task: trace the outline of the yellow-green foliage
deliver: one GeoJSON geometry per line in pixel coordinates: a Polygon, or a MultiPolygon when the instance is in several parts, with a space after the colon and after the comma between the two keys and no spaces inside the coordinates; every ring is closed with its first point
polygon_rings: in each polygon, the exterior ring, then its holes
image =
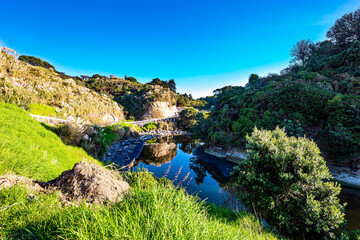
{"type": "Polygon", "coordinates": [[[59,108],[59,115],[66,118],[69,116],[80,117],[93,123],[102,124],[106,122],[103,118],[106,114],[110,114],[116,117],[120,120],[123,120],[123,112],[117,103],[113,101],[107,96],[96,92],[85,87],[79,85],[72,79],[63,79],[59,77],[57,73],[52,70],[34,66],[15,59],[15,57],[4,52],[0,52],[0,101],[27,106],[32,103],[36,103],[59,108]]]}
{"type": "Polygon", "coordinates": [[[33,103],[28,106],[28,110],[31,114],[45,116],[49,116],[53,117],[57,116],[56,108],[40,104],[34,103],[33,103]]]}
{"type": "Polygon", "coordinates": [[[27,112],[12,104],[0,103],[0,175],[9,173],[16,174],[32,178],[36,180],[47,181],[56,177],[64,171],[72,168],[74,164],[83,160],[90,162],[97,163],[97,161],[88,155],[83,149],[65,145],[56,134],[47,129],[37,121],[32,119],[27,112]]]}

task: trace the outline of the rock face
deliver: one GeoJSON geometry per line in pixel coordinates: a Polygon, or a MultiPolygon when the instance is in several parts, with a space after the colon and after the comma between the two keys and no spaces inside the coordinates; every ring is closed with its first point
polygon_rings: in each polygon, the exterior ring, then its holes
{"type": "Polygon", "coordinates": [[[166,118],[173,117],[177,115],[177,110],[176,106],[171,105],[169,102],[157,101],[150,103],[149,105],[143,113],[141,114],[140,119],[140,120],[144,120],[156,118],[166,118]]]}
{"type": "Polygon", "coordinates": [[[209,154],[212,155],[222,158],[224,158],[232,162],[234,162],[236,163],[245,159],[247,156],[246,150],[245,150],[238,148],[231,148],[233,147],[224,148],[213,146],[209,146],[211,147],[206,147],[204,151],[209,154]]]}
{"type": "Polygon", "coordinates": [[[71,200],[80,200],[85,199],[89,203],[101,204],[108,201],[113,202],[121,200],[123,196],[130,188],[128,183],[124,181],[119,177],[117,178],[112,172],[94,164],[87,163],[82,161],[76,164],[72,170],[65,171],[57,178],[47,183],[51,186],[61,190],[65,197],[71,200]]]}

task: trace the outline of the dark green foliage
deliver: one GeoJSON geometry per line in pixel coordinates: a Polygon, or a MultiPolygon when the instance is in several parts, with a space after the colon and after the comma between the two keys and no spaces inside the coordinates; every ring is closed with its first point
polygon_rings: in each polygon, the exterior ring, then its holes
{"type": "Polygon", "coordinates": [[[180,112],[179,115],[178,124],[179,128],[184,129],[189,129],[193,127],[194,127],[197,122],[197,119],[196,119],[198,112],[196,109],[189,107],[191,108],[187,108],[180,112]]]}
{"type": "Polygon", "coordinates": [[[174,80],[175,79],[171,79],[168,81],[161,80],[158,78],[153,79],[150,83],[147,84],[153,85],[157,85],[161,86],[165,88],[169,88],[171,91],[176,92],[176,84],[174,80]]]}
{"type": "MultiPolygon", "coordinates": [[[[306,50],[302,59],[298,58],[303,64],[290,65],[279,74],[270,74],[264,78],[251,73],[248,83],[243,87],[226,86],[215,90],[213,98],[217,100],[206,123],[199,124],[198,126],[208,126],[206,132],[201,131],[206,142],[221,145],[227,145],[244,147],[246,134],[251,133],[254,126],[265,129],[272,130],[277,126],[283,126],[290,136],[306,136],[315,140],[319,145],[326,159],[352,164],[359,160],[360,130],[360,41],[353,37],[351,41],[340,46],[334,39],[310,44],[310,40],[302,42],[306,50]]],[[[353,32],[348,36],[354,36],[353,32]]],[[[358,9],[356,14],[360,13],[358,9]]]]}
{"type": "Polygon", "coordinates": [[[20,55],[19,60],[23,61],[24,62],[28,63],[34,66],[39,66],[44,68],[51,69],[55,70],[55,67],[49,63],[33,56],[20,55]]]}
{"type": "Polygon", "coordinates": [[[138,83],[137,79],[133,77],[129,76],[130,77],[126,76],[125,75],[125,80],[132,82],[138,83]]]}
{"type": "Polygon", "coordinates": [[[334,239],[345,226],[344,219],[344,208],[337,197],[340,192],[340,185],[330,181],[331,177],[324,160],[320,155],[320,151],[314,142],[305,138],[287,137],[284,130],[277,128],[273,131],[259,130],[255,128],[251,136],[247,137],[246,147],[249,156],[236,167],[234,173],[237,177],[236,185],[241,192],[239,196],[243,204],[249,209],[261,215],[270,225],[275,227],[281,234],[298,239],[334,239]]]}

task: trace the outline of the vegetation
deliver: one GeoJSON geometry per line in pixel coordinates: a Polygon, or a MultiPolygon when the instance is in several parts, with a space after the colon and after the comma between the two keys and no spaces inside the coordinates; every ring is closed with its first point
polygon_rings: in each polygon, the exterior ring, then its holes
{"type": "Polygon", "coordinates": [[[55,67],[49,63],[33,56],[31,56],[21,55],[18,59],[21,61],[28,63],[34,66],[37,66],[42,67],[47,69],[51,69],[55,70],[55,67]]]}
{"type": "Polygon", "coordinates": [[[266,221],[284,235],[299,239],[333,239],[339,235],[345,226],[344,217],[344,205],[340,204],[338,196],[341,190],[339,184],[329,181],[332,178],[316,144],[306,138],[287,137],[284,130],[277,128],[273,131],[259,130],[255,128],[251,136],[247,137],[246,147],[249,156],[233,170],[237,177],[236,185],[242,193],[238,196],[246,207],[263,216],[266,221]]]}
{"type": "MultiPolygon", "coordinates": [[[[201,202],[195,197],[187,194],[183,189],[179,189],[173,186],[170,180],[164,179],[155,179],[149,172],[122,173],[123,178],[131,184],[131,193],[124,198],[122,202],[105,205],[73,204],[64,204],[57,192],[49,193],[40,193],[24,186],[18,185],[0,190],[0,220],[1,224],[0,233],[0,239],[110,239],[114,238],[127,239],[241,239],[245,238],[256,239],[277,239],[276,235],[265,229],[261,223],[253,215],[246,212],[235,213],[229,209],[212,205],[208,206],[201,202]]],[[[27,112],[11,104],[0,103],[0,136],[2,140],[0,144],[0,174],[12,173],[33,178],[42,181],[47,181],[55,178],[62,172],[73,167],[74,163],[84,160],[97,163],[94,159],[86,154],[82,149],[65,145],[48,126],[44,126],[29,117],[27,112]]]]}
{"type": "Polygon", "coordinates": [[[73,167],[74,164],[83,160],[94,163],[99,162],[88,155],[83,149],[65,145],[56,134],[51,131],[47,130],[47,127],[34,120],[23,110],[12,104],[0,103],[0,175],[9,174],[15,174],[29,177],[36,180],[47,181],[57,177],[60,173],[73,167]]]}
{"type": "Polygon", "coordinates": [[[31,114],[45,116],[56,117],[58,114],[56,110],[56,108],[40,104],[34,103],[32,103],[27,106],[28,110],[31,114]]]}
{"type": "Polygon", "coordinates": [[[255,127],[273,130],[278,126],[284,127],[287,133],[293,136],[306,136],[315,140],[327,160],[331,160],[337,164],[356,165],[360,160],[360,41],[358,41],[358,31],[354,31],[360,26],[359,17],[359,9],[355,13],[349,14],[338,20],[328,33],[331,41],[327,40],[313,44],[308,40],[303,40],[296,44],[292,50],[292,56],[294,56],[294,64],[285,69],[279,74],[273,74],[263,77],[253,74],[249,77],[249,81],[245,87],[228,86],[214,91],[214,96],[216,103],[207,121],[199,125],[203,130],[205,142],[225,146],[234,146],[245,147],[245,137],[252,132],[255,127]]]}
{"type": "Polygon", "coordinates": [[[102,124],[108,122],[105,117],[110,114],[120,120],[124,119],[122,110],[117,103],[113,101],[107,96],[99,94],[85,87],[80,85],[74,80],[70,78],[63,78],[63,76],[51,69],[47,69],[39,66],[33,66],[18,60],[15,57],[9,49],[0,51],[0,102],[4,102],[16,104],[25,108],[34,109],[38,111],[47,113],[51,109],[39,106],[48,106],[57,109],[56,114],[61,118],[67,118],[70,116],[75,118],[79,117],[86,121],[93,123],[102,124]],[[29,105],[31,104],[39,104],[37,105],[29,105]]]}
{"type": "Polygon", "coordinates": [[[207,113],[203,112],[201,112],[191,107],[185,109],[179,113],[179,119],[177,120],[177,124],[179,128],[184,129],[196,129],[200,123],[204,121],[207,117],[207,113]]]}
{"type": "Polygon", "coordinates": [[[236,213],[227,208],[223,208],[212,205],[207,206],[192,196],[187,194],[184,190],[173,187],[170,181],[154,181],[152,176],[147,175],[138,179],[142,174],[131,174],[127,177],[132,179],[132,194],[126,196],[122,202],[105,206],[89,205],[84,203],[79,206],[71,205],[63,207],[55,193],[48,195],[35,193],[35,200],[29,200],[29,190],[21,186],[0,190],[0,209],[15,203],[20,203],[9,208],[0,215],[0,220],[3,224],[0,230],[0,236],[7,239],[11,238],[34,239],[52,239],[56,238],[73,239],[111,239],[115,238],[124,239],[248,239],[278,239],[275,235],[264,229],[261,223],[250,214],[245,212],[236,213]]]}

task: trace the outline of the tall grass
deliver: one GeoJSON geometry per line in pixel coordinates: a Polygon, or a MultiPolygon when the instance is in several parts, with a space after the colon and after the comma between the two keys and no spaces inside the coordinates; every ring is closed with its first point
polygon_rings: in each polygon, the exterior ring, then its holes
{"type": "Polygon", "coordinates": [[[0,214],[0,222],[4,223],[0,230],[0,236],[6,238],[39,239],[168,239],[278,239],[275,235],[263,228],[262,224],[250,214],[245,212],[235,213],[229,209],[218,207],[214,205],[205,205],[204,202],[200,202],[193,196],[186,194],[184,190],[180,190],[170,186],[158,184],[154,186],[145,188],[133,186],[131,194],[127,195],[122,202],[105,206],[87,205],[60,207],[59,202],[55,194],[47,195],[39,194],[36,201],[29,201],[26,188],[16,187],[9,190],[5,189],[0,192],[0,211],[4,206],[18,202],[22,202],[7,209],[0,214]]]}
{"type": "Polygon", "coordinates": [[[74,164],[83,160],[90,162],[96,163],[97,161],[88,155],[80,148],[65,145],[56,134],[46,129],[38,122],[30,117],[28,113],[14,105],[2,103],[0,105],[0,175],[8,173],[16,174],[32,178],[36,180],[46,181],[57,177],[61,172],[72,168],[74,164]]]}

